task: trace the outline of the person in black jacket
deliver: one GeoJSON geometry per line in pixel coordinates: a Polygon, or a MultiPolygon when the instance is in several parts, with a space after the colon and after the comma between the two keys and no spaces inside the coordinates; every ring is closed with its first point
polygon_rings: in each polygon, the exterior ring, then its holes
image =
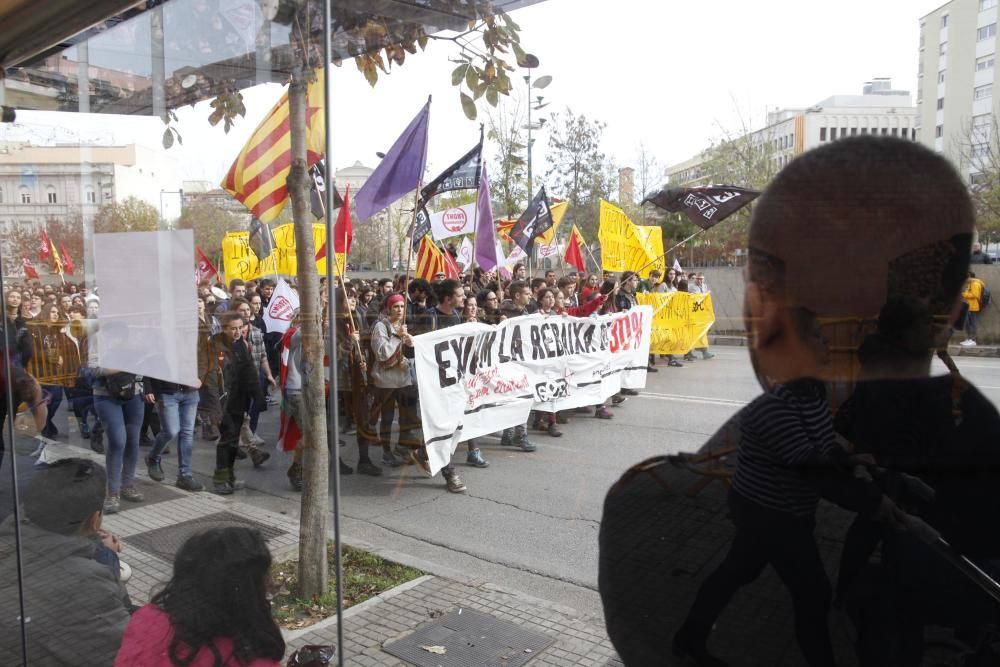
{"type": "Polygon", "coordinates": [[[209,364],[214,364],[215,381],[220,383],[220,399],[222,407],[221,421],[219,425],[220,436],[217,446],[216,468],[213,478],[213,492],[222,495],[228,495],[244,486],[242,482],[237,482],[234,473],[234,465],[237,455],[240,426],[252,400],[262,401],[263,397],[257,371],[248,348],[240,339],[244,321],[238,313],[228,312],[221,317],[222,332],[212,338],[209,353],[209,364]]]}

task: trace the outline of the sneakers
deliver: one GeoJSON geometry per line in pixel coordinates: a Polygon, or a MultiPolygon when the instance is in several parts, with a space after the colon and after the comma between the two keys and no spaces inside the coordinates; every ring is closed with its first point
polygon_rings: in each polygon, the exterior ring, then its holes
{"type": "Polygon", "coordinates": [[[409,457],[410,462],[418,467],[425,476],[432,477],[431,470],[428,462],[420,456],[418,449],[415,449],[410,452],[409,457]]]}
{"type": "Polygon", "coordinates": [[[116,513],[120,510],[120,498],[116,495],[109,495],[105,500],[103,508],[103,514],[108,515],[116,513]]]}
{"type": "Polygon", "coordinates": [[[640,392],[638,390],[627,388],[622,388],[619,393],[624,396],[638,396],[640,392]]]}
{"type": "Polygon", "coordinates": [[[708,360],[714,358],[715,356],[714,354],[710,352],[707,349],[702,351],[702,359],[704,360],[708,360]]]}
{"type": "Polygon", "coordinates": [[[477,448],[468,452],[466,461],[468,465],[479,468],[484,468],[489,466],[489,464],[482,455],[480,449],[477,448]]]}
{"type": "Polygon", "coordinates": [[[160,482],[164,480],[165,476],[159,459],[155,459],[152,457],[146,457],[145,461],[147,468],[148,476],[155,481],[160,482]]]}
{"type": "Polygon", "coordinates": [[[973,347],[977,345],[977,343],[973,340],[971,339],[967,339],[959,343],[960,346],[965,347],[973,347]]]}
{"type": "Polygon", "coordinates": [[[259,449],[255,446],[249,446],[248,451],[254,468],[260,468],[270,457],[270,453],[259,449]]]}
{"type": "Polygon", "coordinates": [[[668,362],[668,366],[671,367],[683,367],[683,364],[682,364],[675,359],[671,358],[668,362]]]}
{"type": "Polygon", "coordinates": [[[387,452],[383,452],[381,460],[382,465],[393,468],[402,466],[404,463],[394,452],[391,451],[387,452]]]}
{"type": "Polygon", "coordinates": [[[627,397],[619,394],[617,394],[612,397],[612,404],[616,406],[623,404],[624,402],[628,400],[627,397]]]}
{"type": "Polygon", "coordinates": [[[218,495],[230,495],[237,489],[231,478],[231,470],[227,469],[217,469],[213,475],[213,485],[212,492],[218,495]]]}
{"type": "Polygon", "coordinates": [[[467,488],[457,473],[453,473],[450,475],[445,476],[446,486],[447,490],[452,493],[462,493],[467,491],[467,488]]]}
{"type": "Polygon", "coordinates": [[[595,418],[604,419],[611,419],[615,416],[611,412],[604,407],[602,405],[596,409],[594,414],[595,418]]]}
{"type": "Polygon", "coordinates": [[[550,423],[547,430],[549,436],[554,437],[560,437],[564,434],[558,429],[557,423],[550,423]]]}
{"type": "Polygon", "coordinates": [[[650,373],[654,373],[658,372],[658,368],[650,364],[647,368],[647,372],[650,373]]]}
{"type": "Polygon", "coordinates": [[[366,461],[360,461],[357,466],[357,473],[370,476],[382,476],[382,470],[376,466],[369,460],[366,461]]]}
{"type": "Polygon", "coordinates": [[[689,352],[685,354],[683,358],[685,361],[692,362],[696,360],[696,358],[693,353],[694,352],[689,352]]]}
{"type": "Polygon", "coordinates": [[[175,485],[176,487],[186,491],[197,492],[204,490],[204,486],[191,475],[182,475],[177,477],[175,485]]]}
{"type": "Polygon", "coordinates": [[[134,503],[142,502],[144,498],[143,494],[137,490],[134,486],[128,486],[120,488],[120,495],[121,499],[131,502],[136,502],[134,503]]]}
{"type": "Polygon", "coordinates": [[[532,452],[537,450],[537,446],[532,443],[524,436],[519,440],[515,442],[515,446],[526,452],[532,452]]]}
{"type": "Polygon", "coordinates": [[[504,429],[501,435],[501,446],[513,446],[513,440],[512,429],[504,429]]]}

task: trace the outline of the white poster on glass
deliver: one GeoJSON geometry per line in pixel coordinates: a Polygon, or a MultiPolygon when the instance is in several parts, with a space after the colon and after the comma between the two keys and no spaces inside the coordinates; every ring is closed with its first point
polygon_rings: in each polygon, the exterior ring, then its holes
{"type": "Polygon", "coordinates": [[[173,231],[102,233],[94,234],[95,279],[100,298],[100,307],[96,330],[97,364],[103,368],[129,372],[189,386],[197,385],[197,293],[191,277],[194,255],[193,231],[189,230],[173,231]]]}

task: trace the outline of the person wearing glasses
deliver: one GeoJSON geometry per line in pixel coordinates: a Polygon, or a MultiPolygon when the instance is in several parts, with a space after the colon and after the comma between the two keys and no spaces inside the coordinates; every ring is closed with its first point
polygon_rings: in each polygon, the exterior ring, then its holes
{"type": "Polygon", "coordinates": [[[489,324],[495,325],[506,318],[500,313],[499,306],[499,300],[496,291],[487,288],[480,291],[476,297],[476,301],[479,308],[478,317],[479,321],[489,324]]]}

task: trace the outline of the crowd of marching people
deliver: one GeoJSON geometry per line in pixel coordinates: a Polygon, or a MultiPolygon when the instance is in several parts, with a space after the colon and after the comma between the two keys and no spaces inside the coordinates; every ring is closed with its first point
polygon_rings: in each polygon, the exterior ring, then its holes
{"type": "MultiPolygon", "coordinates": [[[[264,313],[276,289],[275,279],[247,280],[233,279],[227,286],[202,284],[198,288],[198,386],[186,386],[101,366],[95,333],[100,305],[99,291],[82,284],[44,285],[37,281],[6,285],[4,293],[13,364],[28,378],[43,378],[33,405],[46,408],[40,434],[51,439],[61,434],[53,418],[64,401],[81,437],[106,458],[109,481],[105,513],[118,512],[121,503],[144,500],[134,481],[138,466],[144,463],[150,479],[165,480],[162,462],[176,439],[178,469],[175,486],[191,492],[205,488],[192,473],[192,452],[196,435],[216,444],[216,462],[210,491],[227,496],[244,486],[235,473],[236,461],[246,459],[254,468],[267,464],[272,444],[293,455],[286,475],[293,490],[303,489],[302,451],[298,444],[304,420],[302,342],[296,318],[286,332],[268,331],[264,313]],[[267,443],[258,433],[261,413],[279,404],[281,415],[278,443],[267,443]]],[[[324,337],[332,322],[337,348],[337,406],[341,416],[341,436],[355,435],[359,457],[354,467],[339,459],[340,473],[380,476],[383,468],[410,465],[431,474],[421,436],[418,393],[413,365],[413,335],[470,322],[489,324],[531,314],[584,317],[626,310],[636,305],[635,292],[709,291],[702,274],[653,270],[645,281],[631,271],[618,276],[544,271],[544,277],[529,278],[525,265],[517,264],[506,281],[475,269],[456,280],[438,272],[430,281],[403,275],[373,280],[336,278],[336,308],[333,318],[326,316],[327,291],[322,289],[324,337]],[[380,448],[377,462],[369,455],[371,445],[380,448]]],[[[527,423],[502,431],[500,445],[530,453],[538,448],[528,435],[533,431],[558,438],[571,415],[613,419],[612,409],[639,392],[624,388],[605,403],[556,413],[533,411],[527,423]]],[[[448,491],[461,493],[467,489],[455,468],[449,464],[441,471],[448,491]]],[[[467,441],[465,464],[479,468],[490,465],[474,440],[467,441]]],[[[649,355],[649,371],[656,372],[656,355],[649,355]]],[[[667,366],[681,366],[681,362],[668,356],[667,366]]],[[[712,358],[706,347],[700,349],[704,359],[712,358]]],[[[330,369],[325,369],[329,393],[330,369]]]]}

